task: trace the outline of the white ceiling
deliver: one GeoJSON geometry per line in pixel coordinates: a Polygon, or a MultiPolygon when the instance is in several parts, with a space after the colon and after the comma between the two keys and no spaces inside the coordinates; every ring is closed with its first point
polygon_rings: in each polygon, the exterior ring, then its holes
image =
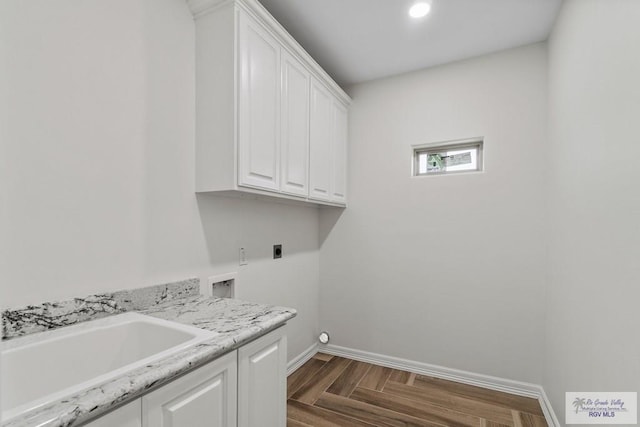
{"type": "Polygon", "coordinates": [[[408,9],[416,0],[259,0],[337,82],[343,86],[415,70],[545,40],[550,32],[562,0],[432,0],[432,11],[426,18],[416,20],[408,17],[408,9]]]}

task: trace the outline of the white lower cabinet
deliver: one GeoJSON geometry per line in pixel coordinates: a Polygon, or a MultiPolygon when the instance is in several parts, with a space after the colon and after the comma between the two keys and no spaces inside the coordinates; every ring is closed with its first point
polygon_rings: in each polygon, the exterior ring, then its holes
{"type": "Polygon", "coordinates": [[[238,351],[238,427],[286,427],[286,337],[284,328],[280,328],[242,347],[238,351]]]}
{"type": "Polygon", "coordinates": [[[142,404],[141,399],[137,399],[87,424],[84,427],[142,427],[142,410],[141,406],[142,404]]]}
{"type": "Polygon", "coordinates": [[[236,421],[237,364],[235,351],[222,357],[142,397],[143,427],[236,427],[236,421]]]}
{"type": "Polygon", "coordinates": [[[286,330],[283,326],[275,330],[157,389],[85,425],[90,427],[286,427],[286,330]]]}

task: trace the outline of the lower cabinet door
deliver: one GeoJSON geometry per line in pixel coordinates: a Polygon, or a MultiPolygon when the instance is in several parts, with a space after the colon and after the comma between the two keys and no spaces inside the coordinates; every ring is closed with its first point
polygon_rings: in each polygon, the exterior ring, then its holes
{"type": "Polygon", "coordinates": [[[234,351],[142,397],[143,427],[236,427],[237,368],[237,352],[234,351]]]}
{"type": "Polygon", "coordinates": [[[125,405],[89,423],[85,424],[85,427],[142,427],[142,416],[141,399],[136,399],[136,400],[125,405]]]}
{"type": "Polygon", "coordinates": [[[238,427],[286,427],[286,362],[287,354],[285,328],[284,326],[242,347],[238,351],[238,427]]]}

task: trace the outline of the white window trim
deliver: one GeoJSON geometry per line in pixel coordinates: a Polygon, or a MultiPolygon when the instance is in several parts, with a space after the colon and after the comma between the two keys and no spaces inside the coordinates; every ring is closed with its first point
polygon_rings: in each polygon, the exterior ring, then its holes
{"type": "Polygon", "coordinates": [[[458,174],[479,173],[484,171],[484,158],[483,154],[484,148],[484,137],[475,137],[473,138],[435,142],[422,144],[412,145],[412,177],[419,177],[437,176],[458,174]],[[473,170],[453,171],[449,171],[419,174],[419,154],[427,152],[434,152],[448,150],[469,148],[471,147],[478,147],[477,160],[478,168],[473,170]]]}

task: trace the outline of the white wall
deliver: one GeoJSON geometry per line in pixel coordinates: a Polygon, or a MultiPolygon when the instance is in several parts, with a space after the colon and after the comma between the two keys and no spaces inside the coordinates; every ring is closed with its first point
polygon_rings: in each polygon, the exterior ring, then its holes
{"type": "Polygon", "coordinates": [[[195,45],[193,20],[184,0],[58,0],[2,1],[2,78],[0,84],[2,108],[0,165],[2,244],[0,276],[2,305],[8,307],[164,282],[237,270],[238,245],[246,247],[250,264],[239,271],[237,296],[248,300],[291,306],[301,311],[290,327],[290,356],[297,355],[315,341],[317,326],[319,244],[317,210],[249,200],[225,199],[194,195],[194,163],[195,45]],[[283,243],[285,256],[282,260],[270,260],[272,244],[283,243]]]}
{"type": "Polygon", "coordinates": [[[640,391],[640,342],[638,338],[640,287],[640,169],[638,165],[640,146],[638,127],[640,115],[640,2],[633,0],[568,0],[564,4],[549,43],[549,110],[550,144],[554,151],[550,164],[550,270],[544,386],[560,419],[564,422],[564,393],[568,391],[640,391]]]}
{"type": "Polygon", "coordinates": [[[293,307],[298,310],[298,316],[289,322],[288,339],[289,360],[298,355],[315,343],[318,335],[319,273],[318,208],[302,207],[251,200],[215,197],[200,194],[197,198],[211,267],[215,273],[224,273],[230,271],[239,271],[235,297],[244,300],[293,307]],[[249,264],[238,268],[238,250],[241,246],[245,248],[249,264]],[[273,244],[283,244],[283,259],[272,260],[273,244]]]}
{"type": "Polygon", "coordinates": [[[344,213],[258,201],[194,195],[194,27],[184,0],[10,1],[0,3],[0,294],[7,307],[238,270],[237,248],[246,247],[250,265],[239,269],[238,298],[296,307],[300,314],[290,324],[290,358],[312,345],[319,327],[317,306],[321,303],[320,325],[330,331],[335,344],[483,373],[544,384],[562,420],[565,390],[640,390],[640,348],[633,327],[639,325],[638,292],[640,241],[640,171],[631,160],[640,156],[636,125],[640,112],[640,57],[634,54],[640,44],[640,4],[634,0],[567,0],[550,41],[549,81],[550,157],[546,140],[547,67],[545,45],[540,44],[356,86],[351,117],[350,205],[344,213]],[[417,178],[410,177],[410,144],[485,136],[486,171],[480,174],[417,178]],[[284,244],[284,259],[270,260],[273,243],[284,244]],[[551,282],[545,299],[545,281],[551,282]]]}
{"type": "Polygon", "coordinates": [[[536,383],[541,381],[545,274],[544,219],[544,176],[541,166],[546,151],[546,47],[542,43],[418,72],[358,85],[352,88],[353,103],[350,118],[350,206],[337,220],[332,213],[321,213],[321,327],[330,331],[333,344],[445,366],[536,383]],[[411,177],[411,144],[475,137],[485,136],[485,173],[429,177],[411,177]]]}

